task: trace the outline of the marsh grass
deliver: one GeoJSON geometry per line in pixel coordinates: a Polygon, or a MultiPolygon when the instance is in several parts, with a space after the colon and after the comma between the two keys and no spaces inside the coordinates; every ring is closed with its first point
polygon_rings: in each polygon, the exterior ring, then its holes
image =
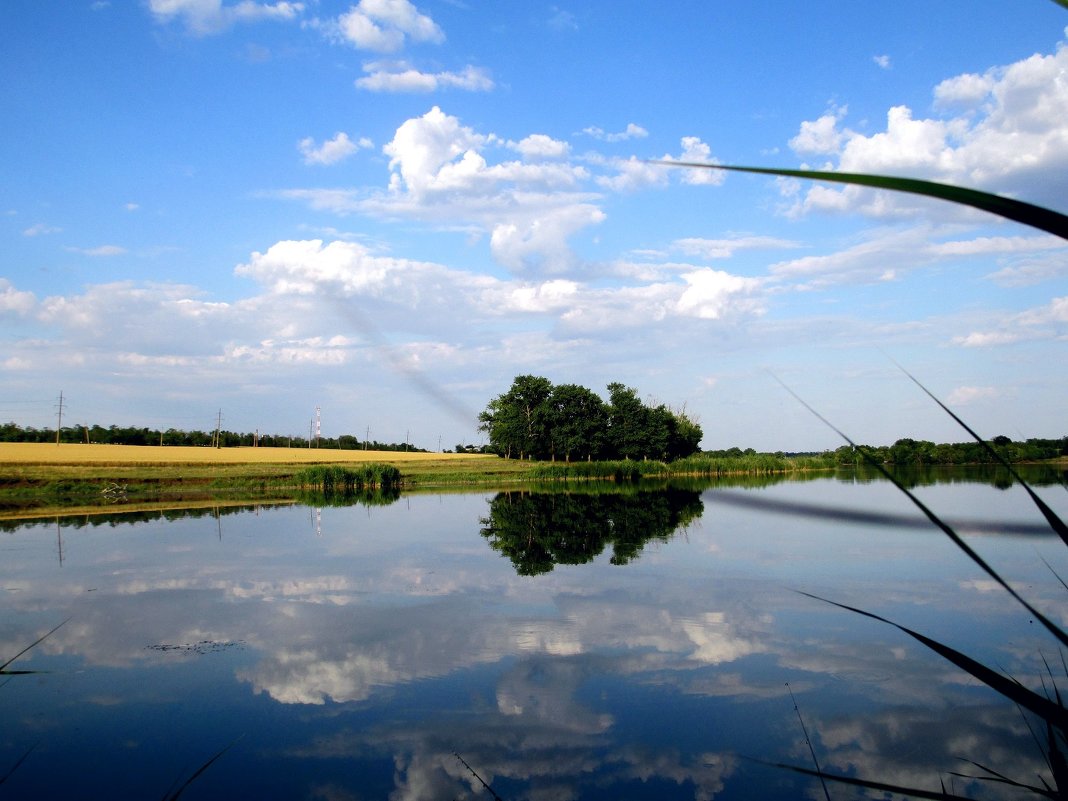
{"type": "Polygon", "coordinates": [[[583,481],[612,481],[617,483],[638,482],[645,476],[661,476],[669,472],[668,466],[662,462],[654,461],[615,460],[609,461],[539,463],[531,472],[531,478],[540,481],[576,480],[583,481]]]}
{"type": "MultiPolygon", "coordinates": [[[[979,771],[979,775],[951,773],[956,776],[999,784],[1044,797],[1060,799],[1068,789],[1068,762],[1064,756],[1068,745],[1068,712],[1047,664],[1052,687],[1039,693],[981,663],[960,651],[876,614],[806,593],[801,594],[895,627],[1018,706],[1031,712],[1041,722],[1046,741],[1041,745],[1053,784],[1040,777],[1041,786],[1016,780],[976,760],[965,760],[979,771]]],[[[1022,201],[968,188],[904,177],[686,162],[658,161],[663,165],[729,171],[839,183],[920,195],[974,208],[1068,239],[1068,215],[1022,201]]],[[[1068,672],[1063,650],[1068,644],[1068,634],[1026,600],[959,536],[956,531],[921,501],[873,455],[853,441],[783,384],[785,389],[851,446],[864,462],[894,484],[955,546],[1024,608],[1059,644],[1066,677],[1068,672]]],[[[998,452],[907,371],[907,375],[1020,483],[1052,529],[1068,547],[1068,527],[1029,486],[998,452]]],[[[943,784],[940,793],[822,772],[813,752],[814,769],[780,765],[793,771],[883,793],[955,801],[963,797],[947,793],[943,784]]],[[[1053,0],[1067,10],[1068,0],[1053,0]]],[[[1068,585],[1058,577],[1067,592],[1068,585]]]]}
{"type": "Polygon", "coordinates": [[[751,455],[735,456],[717,456],[695,455],[678,461],[672,464],[673,469],[679,473],[711,477],[735,474],[763,475],[780,473],[787,474],[808,471],[825,471],[837,468],[833,454],[814,456],[791,457],[768,453],[756,453],[751,455]]]}
{"type": "MultiPolygon", "coordinates": [[[[1068,746],[1068,712],[1047,662],[1046,669],[1052,683],[1052,692],[1043,685],[1042,693],[1028,688],[1015,678],[1004,675],[964,653],[941,642],[875,613],[801,591],[804,596],[896,628],[1036,718],[1045,741],[1028,722],[1036,741],[1043,751],[1052,784],[1040,776],[1041,786],[1012,778],[978,760],[963,760],[976,768],[979,774],[949,773],[954,776],[1006,786],[1046,798],[1062,799],[1068,784],[1068,766],[1064,754],[1068,746]]],[[[803,406],[850,444],[866,463],[888,480],[903,494],[977,566],[1024,608],[1060,645],[1062,662],[1068,679],[1068,665],[1064,661],[1064,649],[1068,644],[1068,633],[1019,594],[986,560],[967,544],[951,526],[924,503],[867,450],[857,445],[846,435],[787,387],[783,385],[803,406]]],[[[867,779],[827,773],[820,768],[813,751],[814,770],[780,763],[777,767],[835,782],[882,792],[943,801],[959,801],[966,797],[946,792],[944,785],[939,792],[890,784],[867,779]]],[[[1004,459],[915,378],[906,372],[909,377],[979,443],[997,457],[1026,491],[1053,531],[1068,545],[1065,524],[1004,459]]],[[[1067,592],[1068,585],[1058,577],[1067,592]]]]}
{"type": "Polygon", "coordinates": [[[300,469],[293,477],[293,484],[302,489],[315,489],[327,494],[337,494],[352,493],[368,489],[387,489],[399,487],[401,480],[400,470],[394,465],[378,463],[370,463],[356,468],[339,465],[315,465],[300,469]]]}
{"type": "Polygon", "coordinates": [[[675,477],[690,477],[711,478],[723,476],[754,476],[778,474],[793,474],[808,471],[826,471],[838,468],[833,454],[797,457],[765,453],[756,453],[739,456],[723,456],[698,454],[667,463],[653,460],[623,460],[611,461],[538,463],[529,474],[532,479],[540,481],[613,481],[617,483],[637,482],[647,479],[675,477]]]}

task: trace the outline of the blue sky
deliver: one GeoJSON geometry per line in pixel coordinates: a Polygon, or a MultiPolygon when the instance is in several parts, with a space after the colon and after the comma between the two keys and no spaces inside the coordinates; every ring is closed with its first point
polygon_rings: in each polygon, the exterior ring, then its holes
{"type": "Polygon", "coordinates": [[[903,436],[947,441],[964,438],[894,365],[903,364],[986,436],[1051,437],[1067,434],[1068,246],[1035,230],[924,200],[850,188],[654,166],[662,158],[901,174],[969,185],[1065,210],[1068,184],[1068,13],[1050,0],[870,3],[706,2],[492,3],[452,0],[49,2],[10,0],[0,11],[6,41],[0,51],[0,243],[0,418],[38,427],[53,426],[60,390],[68,422],[208,429],[221,409],[228,430],[305,434],[318,405],[326,434],[354,433],[431,448],[481,442],[474,416],[518,374],[530,373],[599,390],[615,380],[699,418],[708,448],[822,449],[842,444],[776,383],[776,376],[859,441],[885,445],[903,436]]]}

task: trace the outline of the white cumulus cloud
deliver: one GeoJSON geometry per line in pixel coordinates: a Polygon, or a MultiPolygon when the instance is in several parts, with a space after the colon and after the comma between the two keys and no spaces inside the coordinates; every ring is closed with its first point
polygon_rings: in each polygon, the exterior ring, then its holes
{"type": "MultiPolygon", "coordinates": [[[[950,113],[942,117],[920,117],[908,106],[898,105],[887,110],[885,129],[867,135],[841,126],[843,114],[837,111],[804,123],[790,144],[801,155],[819,154],[836,158],[840,171],[896,174],[963,185],[1020,197],[1039,204],[1057,206],[1068,188],[1068,113],[1068,46],[1062,41],[1053,54],[1040,54],[978,74],[962,74],[943,81],[932,90],[936,108],[950,113]]],[[[878,193],[857,187],[835,188],[815,186],[808,189],[795,211],[856,209],[876,217],[915,213],[916,200],[907,196],[878,193]]]]}
{"type": "Polygon", "coordinates": [[[419,12],[409,0],[362,0],[339,17],[336,24],[337,33],[343,40],[359,49],[383,53],[396,52],[403,48],[406,41],[440,43],[445,39],[444,31],[429,17],[419,12]]]}
{"type": "Polygon", "coordinates": [[[682,275],[687,285],[677,302],[677,309],[684,315],[707,319],[719,319],[729,314],[737,313],[760,314],[763,308],[759,295],[764,281],[734,275],[721,271],[709,269],[702,269],[682,275]]]}
{"type": "Polygon", "coordinates": [[[36,296],[31,292],[17,290],[8,279],[0,278],[0,313],[11,313],[17,315],[27,315],[36,307],[36,296]]]}
{"type": "Polygon", "coordinates": [[[304,158],[306,164],[330,165],[343,160],[356,153],[359,149],[373,147],[372,143],[366,138],[354,142],[345,132],[337,132],[333,138],[318,144],[310,136],[299,141],[298,147],[304,158]]]}
{"type": "Polygon", "coordinates": [[[544,134],[532,134],[517,142],[509,142],[508,147],[518,152],[525,158],[529,160],[544,159],[556,159],[568,157],[571,148],[567,142],[561,141],[544,134]]]}

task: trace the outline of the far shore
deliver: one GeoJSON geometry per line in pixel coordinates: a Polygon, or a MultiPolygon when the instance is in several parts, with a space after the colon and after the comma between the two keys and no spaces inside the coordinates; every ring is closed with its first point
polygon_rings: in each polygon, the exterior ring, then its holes
{"type": "Polygon", "coordinates": [[[162,463],[187,464],[215,463],[220,464],[289,464],[366,462],[370,461],[393,463],[435,460],[457,461],[493,458],[482,454],[450,453],[431,453],[415,451],[381,451],[316,448],[232,447],[219,448],[190,446],[126,445],[72,443],[21,443],[0,443],[0,467],[5,463],[73,464],[104,463],[127,464],[158,464],[162,463]]]}
{"type": "MultiPolygon", "coordinates": [[[[789,473],[812,476],[842,468],[828,457],[784,457],[766,454],[719,460],[709,455],[709,464],[668,466],[657,462],[550,463],[503,458],[490,454],[355,450],[324,448],[152,446],[63,443],[0,443],[0,520],[109,511],[240,504],[249,502],[286,503],[300,499],[300,472],[315,463],[354,467],[374,463],[393,465],[401,472],[401,488],[407,491],[461,491],[465,489],[501,489],[564,480],[621,480],[621,474],[668,478],[789,473]]],[[[1055,469],[1064,469],[1065,457],[1044,462],[1055,469]]]]}

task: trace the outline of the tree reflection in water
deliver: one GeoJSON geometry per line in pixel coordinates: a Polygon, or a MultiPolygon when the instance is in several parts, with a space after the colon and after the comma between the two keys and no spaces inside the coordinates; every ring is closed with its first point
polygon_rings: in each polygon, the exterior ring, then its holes
{"type": "Polygon", "coordinates": [[[690,489],[669,488],[626,494],[617,491],[602,494],[547,492],[500,492],[489,502],[489,515],[480,520],[480,532],[493,548],[509,558],[519,575],[536,575],[549,572],[558,564],[582,564],[590,562],[603,552],[608,545],[612,546],[611,564],[625,564],[636,558],[647,543],[653,540],[667,542],[677,529],[687,525],[701,516],[704,508],[699,493],[690,489]]]}

